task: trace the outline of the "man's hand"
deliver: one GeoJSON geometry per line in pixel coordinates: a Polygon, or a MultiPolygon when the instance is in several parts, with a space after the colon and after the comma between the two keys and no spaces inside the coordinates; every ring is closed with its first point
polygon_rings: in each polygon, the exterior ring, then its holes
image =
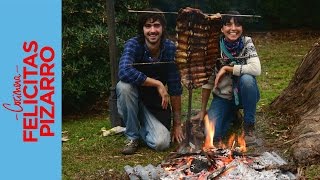
{"type": "Polygon", "coordinates": [[[161,81],[151,78],[147,77],[147,78],[142,85],[144,86],[155,87],[156,87],[158,92],[162,99],[162,107],[163,109],[167,109],[169,101],[169,95],[166,88],[161,81]]]}
{"type": "Polygon", "coordinates": [[[181,124],[178,124],[173,126],[172,138],[172,142],[178,141],[176,142],[181,143],[185,138],[185,137],[182,130],[181,124]]]}
{"type": "Polygon", "coordinates": [[[167,109],[169,101],[169,95],[165,86],[161,83],[161,85],[157,86],[157,88],[158,92],[162,99],[162,107],[163,109],[167,109]]]}

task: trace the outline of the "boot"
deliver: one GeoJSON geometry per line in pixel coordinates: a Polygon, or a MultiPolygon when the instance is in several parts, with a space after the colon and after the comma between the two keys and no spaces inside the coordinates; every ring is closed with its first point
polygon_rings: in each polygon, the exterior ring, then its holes
{"type": "Polygon", "coordinates": [[[237,110],[235,114],[235,118],[233,122],[233,127],[235,127],[237,129],[241,129],[241,127],[243,123],[243,113],[239,110],[241,109],[237,110]]]}
{"type": "Polygon", "coordinates": [[[122,154],[127,155],[131,155],[135,153],[138,149],[139,144],[139,140],[133,140],[127,139],[126,142],[126,144],[122,151],[122,154]]]}
{"type": "Polygon", "coordinates": [[[256,145],[257,144],[257,140],[255,134],[255,129],[254,124],[244,124],[244,131],[245,137],[244,137],[246,144],[247,147],[250,146],[256,145]]]}

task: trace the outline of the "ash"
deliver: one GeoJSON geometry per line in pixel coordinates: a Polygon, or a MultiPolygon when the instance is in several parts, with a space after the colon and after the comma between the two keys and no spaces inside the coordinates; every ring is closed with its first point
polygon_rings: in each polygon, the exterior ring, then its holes
{"type": "Polygon", "coordinates": [[[172,159],[166,162],[163,162],[156,166],[150,164],[144,167],[140,165],[133,167],[128,165],[124,167],[127,174],[131,180],[172,180],[181,179],[186,180],[209,179],[216,179],[223,180],[238,179],[255,180],[259,179],[278,180],[293,180],[297,179],[294,174],[288,171],[282,171],[280,167],[287,164],[286,161],[274,152],[265,152],[257,157],[236,157],[227,163],[222,160],[218,157],[214,161],[210,160],[204,154],[184,156],[172,159]]]}

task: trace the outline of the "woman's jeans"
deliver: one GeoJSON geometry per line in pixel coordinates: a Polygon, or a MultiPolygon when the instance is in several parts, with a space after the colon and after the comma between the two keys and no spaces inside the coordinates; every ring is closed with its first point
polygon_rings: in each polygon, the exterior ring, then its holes
{"type": "Polygon", "coordinates": [[[139,99],[138,88],[134,85],[120,81],[116,85],[117,102],[117,106],[119,114],[122,118],[126,126],[125,134],[128,139],[135,140],[139,139],[141,137],[146,143],[150,147],[156,150],[160,151],[165,149],[170,146],[170,133],[168,129],[157,119],[148,110],[139,99]]]}
{"type": "Polygon", "coordinates": [[[243,108],[244,116],[244,123],[248,125],[253,125],[255,122],[256,105],[260,98],[260,95],[256,80],[254,76],[246,74],[243,74],[239,79],[238,88],[239,92],[238,97],[239,95],[239,101],[240,105],[236,106],[234,99],[230,100],[222,98],[216,95],[215,94],[208,111],[209,119],[214,122],[215,126],[215,133],[214,140],[220,140],[226,135],[231,123],[236,117],[236,111],[241,108],[243,108]]]}

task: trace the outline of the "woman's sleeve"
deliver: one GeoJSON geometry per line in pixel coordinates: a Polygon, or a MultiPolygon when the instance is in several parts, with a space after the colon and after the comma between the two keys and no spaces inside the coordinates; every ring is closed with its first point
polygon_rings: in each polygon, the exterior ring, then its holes
{"type": "Polygon", "coordinates": [[[261,74],[261,67],[260,60],[257,53],[256,49],[251,38],[249,37],[245,37],[245,42],[244,40],[245,46],[245,50],[242,56],[248,56],[251,58],[248,58],[246,64],[240,65],[234,65],[233,71],[233,75],[239,76],[242,74],[249,74],[255,76],[257,76],[261,74]]]}

